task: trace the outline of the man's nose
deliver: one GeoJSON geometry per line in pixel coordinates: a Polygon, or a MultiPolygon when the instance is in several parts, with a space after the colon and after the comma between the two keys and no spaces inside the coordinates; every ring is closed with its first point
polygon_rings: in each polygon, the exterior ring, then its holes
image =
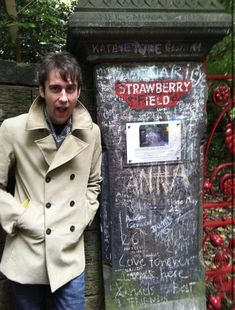
{"type": "Polygon", "coordinates": [[[67,93],[65,89],[62,89],[60,95],[60,99],[59,97],[60,101],[65,102],[69,101],[68,100],[67,93]]]}

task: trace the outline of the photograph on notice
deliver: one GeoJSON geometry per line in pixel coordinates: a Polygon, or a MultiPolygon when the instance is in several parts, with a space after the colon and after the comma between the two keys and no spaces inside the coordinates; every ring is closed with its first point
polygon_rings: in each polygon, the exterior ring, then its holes
{"type": "Polygon", "coordinates": [[[126,123],[127,161],[128,164],[145,163],[167,161],[177,161],[181,159],[181,121],[158,121],[156,122],[126,123]]]}
{"type": "Polygon", "coordinates": [[[152,124],[150,125],[140,125],[139,128],[139,142],[140,147],[157,147],[161,146],[168,145],[169,139],[169,125],[167,124],[152,124]]]}

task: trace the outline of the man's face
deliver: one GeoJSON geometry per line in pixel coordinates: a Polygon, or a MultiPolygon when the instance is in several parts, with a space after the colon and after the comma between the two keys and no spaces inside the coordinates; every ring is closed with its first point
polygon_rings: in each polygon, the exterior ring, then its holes
{"type": "Polygon", "coordinates": [[[49,117],[53,124],[64,124],[68,119],[71,115],[79,97],[80,91],[77,86],[77,81],[72,81],[68,79],[68,81],[64,81],[56,70],[52,70],[49,74],[44,87],[40,86],[39,90],[40,96],[44,98],[46,103],[46,110],[49,117]]]}

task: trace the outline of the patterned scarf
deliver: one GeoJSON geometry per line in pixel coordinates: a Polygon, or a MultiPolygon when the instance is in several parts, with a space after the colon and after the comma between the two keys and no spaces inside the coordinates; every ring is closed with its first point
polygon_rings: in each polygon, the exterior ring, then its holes
{"type": "Polygon", "coordinates": [[[57,149],[59,149],[59,148],[68,134],[70,134],[72,129],[72,121],[71,116],[64,125],[63,129],[62,130],[59,134],[57,134],[53,125],[45,109],[44,111],[45,117],[50,130],[53,137],[55,141],[57,149]]]}

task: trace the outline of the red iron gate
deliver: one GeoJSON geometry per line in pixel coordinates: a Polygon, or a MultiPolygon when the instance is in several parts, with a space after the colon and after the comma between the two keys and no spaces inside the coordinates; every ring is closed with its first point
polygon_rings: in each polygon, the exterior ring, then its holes
{"type": "Polygon", "coordinates": [[[235,310],[235,275],[234,277],[235,266],[234,262],[235,256],[235,221],[233,217],[235,194],[235,164],[233,160],[235,153],[235,113],[233,81],[232,76],[207,76],[208,86],[208,125],[212,128],[208,128],[209,134],[205,148],[204,159],[203,186],[202,200],[203,206],[203,227],[204,231],[203,248],[203,252],[205,264],[205,272],[207,292],[207,310],[235,310]]]}

